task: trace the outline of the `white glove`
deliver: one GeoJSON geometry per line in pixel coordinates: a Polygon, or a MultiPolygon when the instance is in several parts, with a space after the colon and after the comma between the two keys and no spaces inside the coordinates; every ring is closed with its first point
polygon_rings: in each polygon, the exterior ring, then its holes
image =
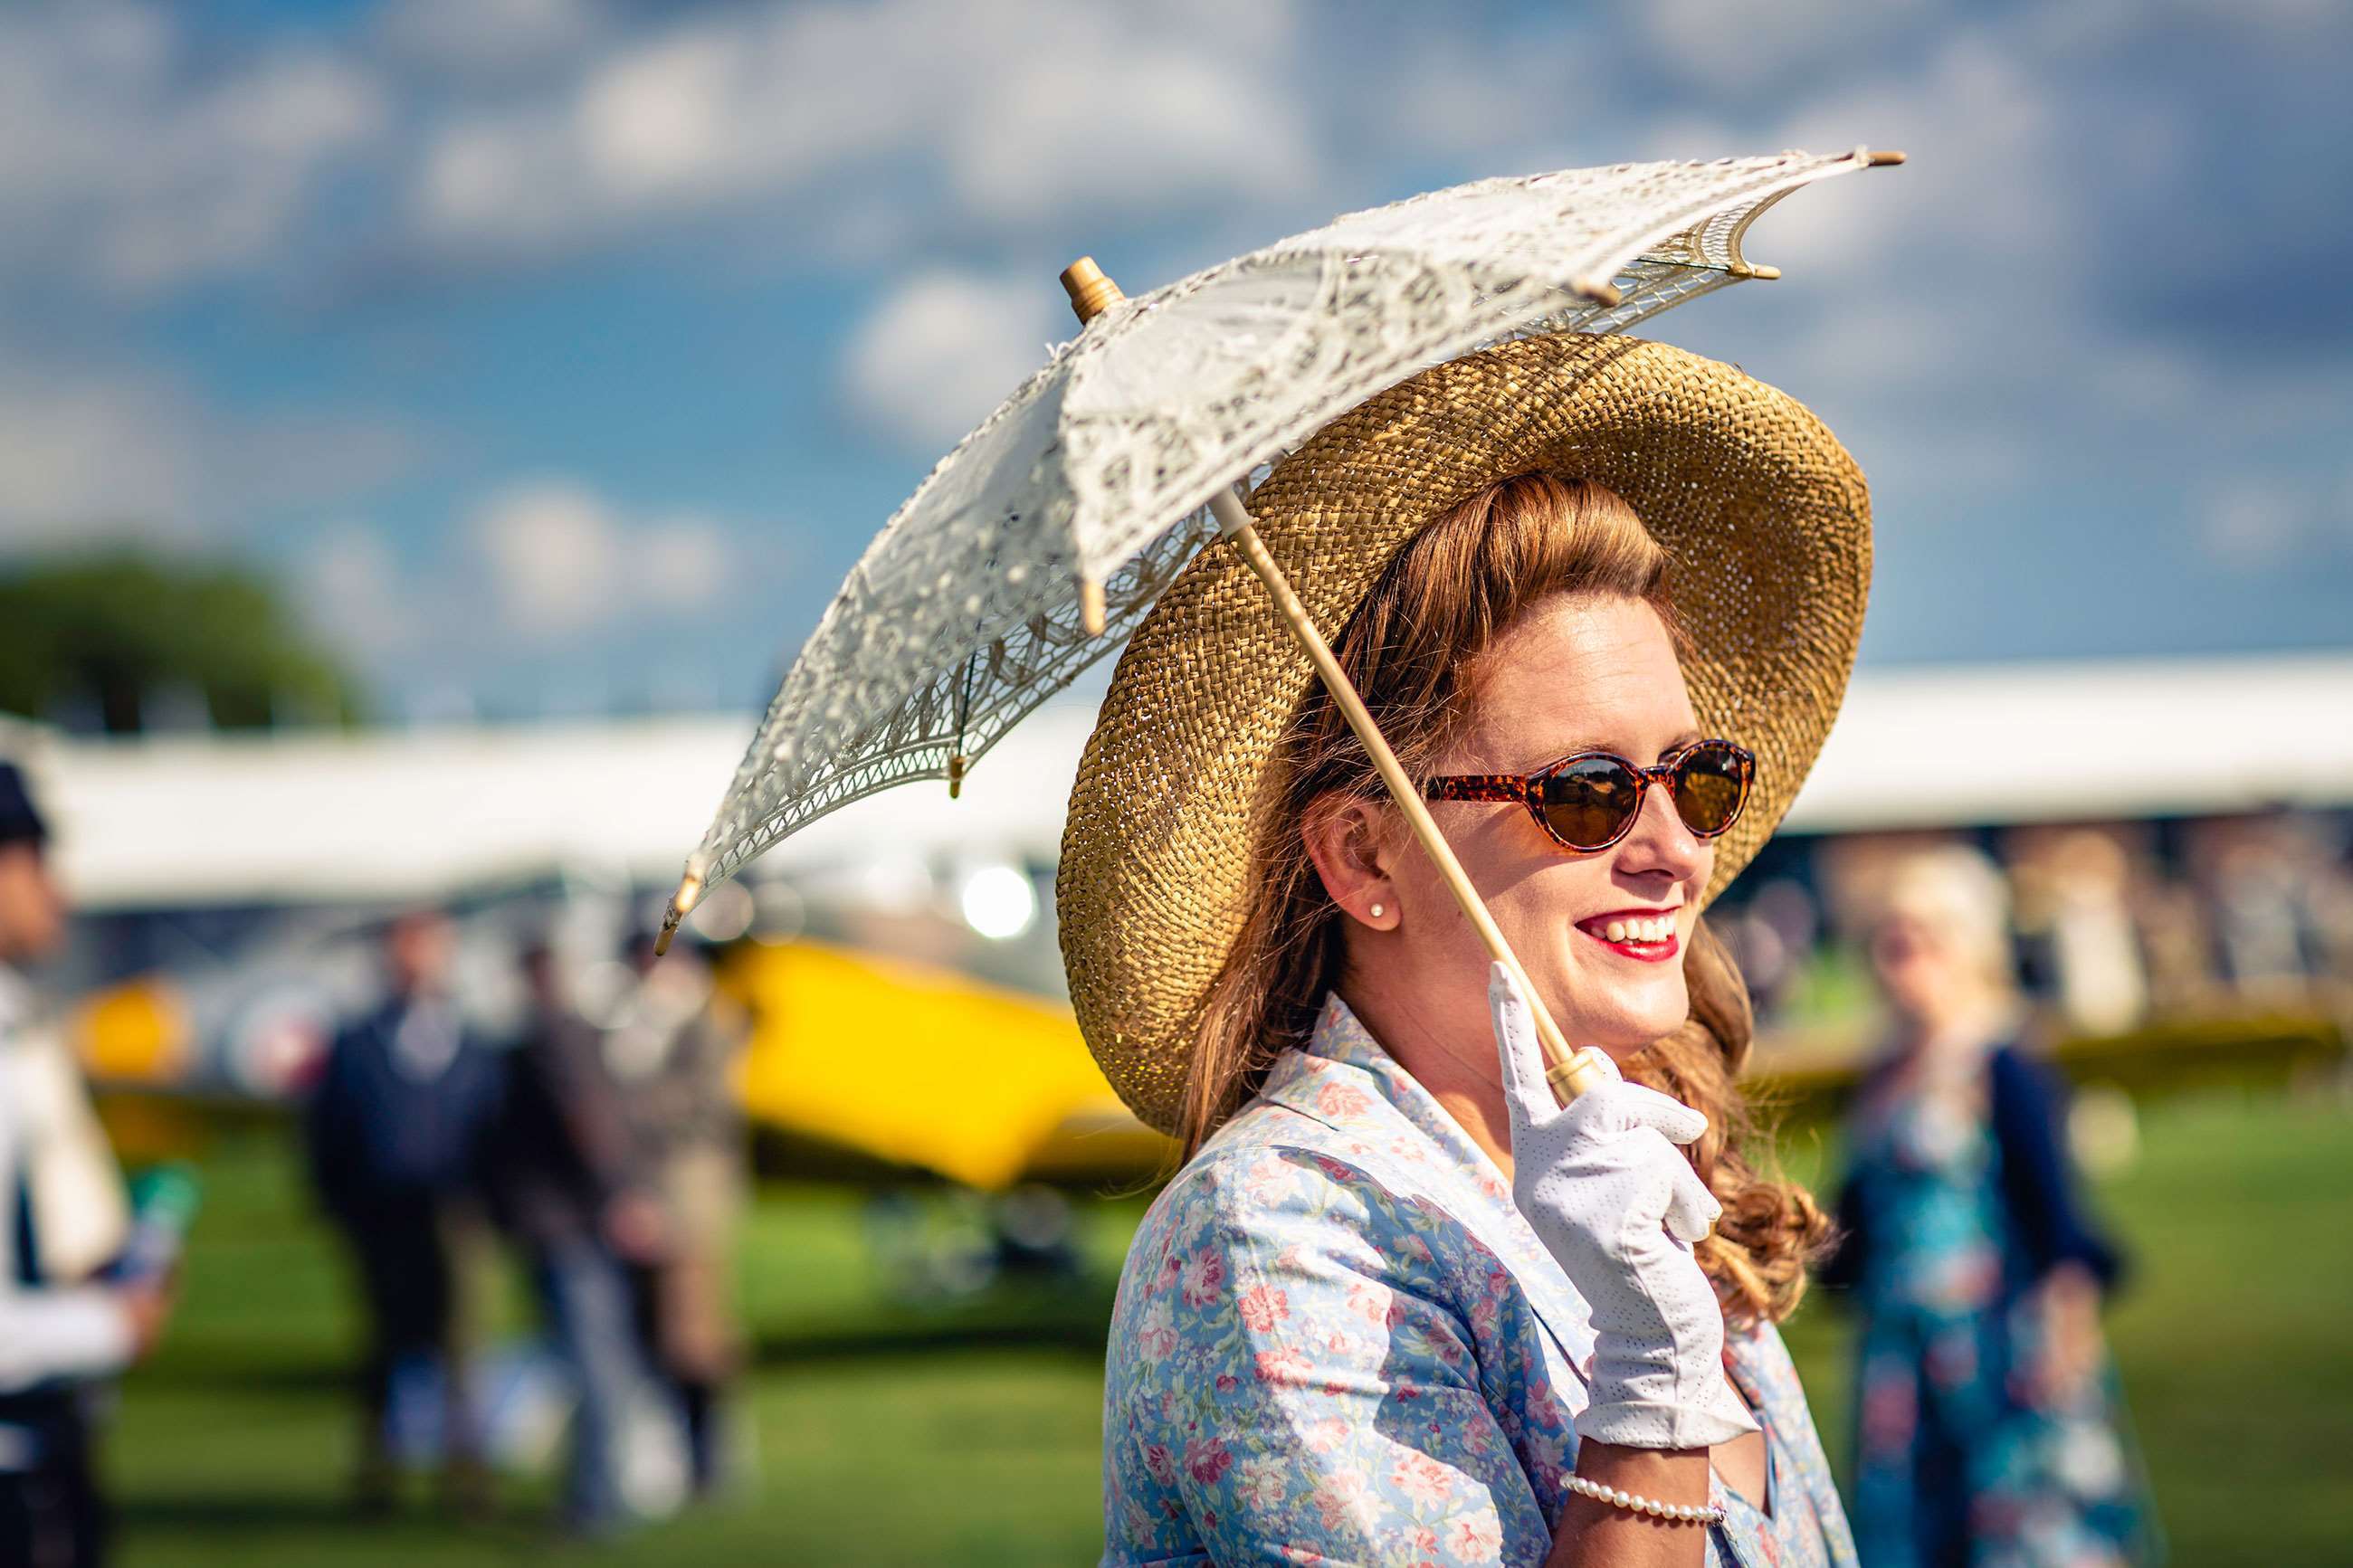
{"type": "Polygon", "coordinates": [[[1722,1360],[1725,1327],[1718,1299],[1693,1254],[1693,1244],[1706,1236],[1722,1209],[1676,1146],[1696,1141],[1708,1126],[1704,1115],[1655,1090],[1624,1081],[1605,1057],[1607,1078],[1562,1109],[1548,1086],[1533,1014],[1504,965],[1496,963],[1491,975],[1490,998],[1511,1120],[1515,1204],[1588,1304],[1596,1337],[1588,1404],[1575,1424],[1582,1437],[1631,1447],[1681,1449],[1708,1447],[1758,1428],[1726,1379],[1722,1360]]]}

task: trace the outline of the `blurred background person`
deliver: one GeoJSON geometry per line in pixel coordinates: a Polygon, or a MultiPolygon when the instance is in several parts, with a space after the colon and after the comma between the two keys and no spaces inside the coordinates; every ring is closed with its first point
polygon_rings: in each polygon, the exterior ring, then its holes
{"type": "Polygon", "coordinates": [[[396,1465],[389,1429],[396,1380],[438,1363],[442,1375],[440,1441],[446,1500],[462,1511],[479,1511],[489,1500],[472,1398],[470,1335],[463,1320],[461,1276],[501,1096],[501,1065],[474,1036],[450,992],[455,928],[439,911],[411,911],[393,921],[383,942],[386,1000],[336,1033],[308,1110],[309,1165],[320,1199],[346,1242],[354,1264],[369,1335],[360,1371],[362,1427],[353,1500],[364,1510],[386,1508],[395,1498],[396,1465]]]}
{"type": "Polygon", "coordinates": [[[97,1384],[121,1372],[153,1345],[168,1313],[169,1284],[159,1279],[121,1287],[98,1281],[128,1237],[128,1213],[121,1175],[64,1037],[17,967],[55,954],[64,944],[68,907],[46,860],[47,830],[16,767],[0,762],[0,1200],[7,1205],[0,1216],[0,1563],[28,1568],[84,1568],[104,1561],[108,1521],[93,1452],[97,1384]]]}
{"type": "Polygon", "coordinates": [[[686,1426],[692,1489],[697,1496],[709,1495],[727,1474],[724,1394],[742,1360],[733,1255],[746,1184],[746,1131],[734,1078],[735,1062],[748,1034],[748,1020],[715,989],[709,963],[683,947],[657,961],[650,935],[638,935],[628,944],[628,963],[638,978],[621,1007],[607,1047],[616,1076],[625,1084],[640,1154],[666,1224],[665,1244],[641,1264],[638,1277],[640,1322],[649,1356],[674,1394],[686,1426]]]}
{"type": "Polygon", "coordinates": [[[2047,1070],[2021,1050],[2006,886],[1998,869],[1974,850],[1950,846],[1911,853],[1890,865],[1872,923],[1871,967],[1894,1019],[1885,1047],[1865,1071],[1847,1125],[1849,1163],[1840,1209],[1842,1236],[1825,1279],[1852,1288],[1860,1321],[1855,1471],[1849,1500],[1862,1560],[1876,1568],[1957,1565],[2099,1565],[2152,1562],[2156,1554],[2098,1320],[2103,1298],[2118,1279],[2119,1257],[2080,1205],[2062,1139],[2062,1103],[2047,1070]]]}
{"type": "Polygon", "coordinates": [[[617,1530],[629,1517],[624,1473],[630,1421],[651,1383],[640,1352],[625,1260],[651,1262],[666,1244],[663,1211],[641,1184],[630,1119],[604,1058],[604,1036],[572,1006],[564,991],[560,963],[547,944],[534,942],[522,956],[531,1006],[522,1038],[508,1059],[508,1087],[491,1166],[495,1208],[523,1252],[546,1328],[570,1373],[576,1397],[562,1511],[568,1531],[596,1536],[617,1530]]]}

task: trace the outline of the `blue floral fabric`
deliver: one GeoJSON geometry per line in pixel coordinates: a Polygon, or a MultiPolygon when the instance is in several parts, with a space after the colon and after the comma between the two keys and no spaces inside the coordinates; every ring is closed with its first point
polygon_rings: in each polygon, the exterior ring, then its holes
{"type": "MultiPolygon", "coordinates": [[[[1327,1001],[1308,1049],[1282,1058],[1258,1097],[1216,1134],[1155,1204],[1129,1250],[1111,1332],[1104,1418],[1106,1565],[1303,1563],[1478,1565],[1541,1563],[1567,1495],[1593,1341],[1587,1307],[1515,1209],[1503,1174],[1417,1082],[1392,1061],[1335,994],[1327,1001]]],[[[1753,1505],[1716,1479],[1711,1492],[1728,1520],[1711,1532],[1707,1563],[1758,1568],[1852,1568],[1856,1556],[1805,1400],[1778,1334],[1768,1326],[1727,1336],[1727,1367],[1767,1429],[1767,1488],[1753,1505]]]]}

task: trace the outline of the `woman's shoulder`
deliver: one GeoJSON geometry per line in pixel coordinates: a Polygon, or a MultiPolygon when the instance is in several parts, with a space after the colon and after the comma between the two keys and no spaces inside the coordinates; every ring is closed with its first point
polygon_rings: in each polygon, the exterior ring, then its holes
{"type": "Polygon", "coordinates": [[[1351,1222],[1370,1219],[1395,1207],[1401,1200],[1380,1168],[1383,1163],[1359,1142],[1338,1135],[1328,1125],[1279,1104],[1255,1100],[1219,1130],[1176,1173],[1153,1206],[1153,1218],[1191,1228],[1251,1226],[1268,1216],[1351,1222]]]}

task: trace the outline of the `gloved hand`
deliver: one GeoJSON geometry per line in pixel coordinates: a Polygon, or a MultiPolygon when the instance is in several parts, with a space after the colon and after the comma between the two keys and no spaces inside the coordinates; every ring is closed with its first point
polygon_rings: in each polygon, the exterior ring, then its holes
{"type": "Polygon", "coordinates": [[[1609,1063],[1605,1080],[1561,1108],[1547,1084],[1533,1013],[1504,965],[1496,963],[1490,977],[1490,1001],[1511,1120],[1515,1204],[1590,1307],[1596,1342],[1588,1406],[1575,1423],[1582,1437],[1641,1448],[1695,1448],[1725,1441],[1758,1427],[1726,1379],[1722,1362],[1725,1325],[1718,1300],[1692,1252],[1722,1211],[1677,1146],[1697,1140],[1708,1125],[1704,1115],[1659,1092],[1624,1081],[1609,1063]]]}

